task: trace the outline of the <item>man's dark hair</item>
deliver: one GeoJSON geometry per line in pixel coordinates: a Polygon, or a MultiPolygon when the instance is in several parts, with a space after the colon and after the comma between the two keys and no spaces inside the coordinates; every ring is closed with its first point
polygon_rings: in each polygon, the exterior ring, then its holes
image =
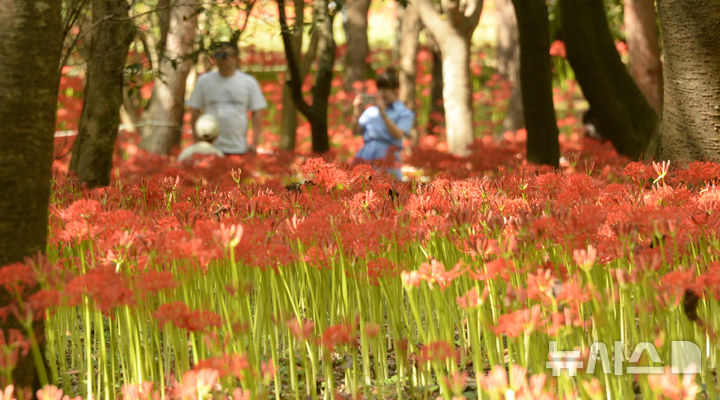
{"type": "Polygon", "coordinates": [[[399,81],[396,73],[393,68],[388,68],[385,72],[381,73],[376,79],[376,85],[378,89],[399,89],[399,81]]]}
{"type": "Polygon", "coordinates": [[[212,48],[213,50],[217,50],[221,48],[229,48],[233,50],[236,55],[239,55],[239,50],[237,44],[233,42],[227,41],[223,41],[214,43],[212,48]]]}

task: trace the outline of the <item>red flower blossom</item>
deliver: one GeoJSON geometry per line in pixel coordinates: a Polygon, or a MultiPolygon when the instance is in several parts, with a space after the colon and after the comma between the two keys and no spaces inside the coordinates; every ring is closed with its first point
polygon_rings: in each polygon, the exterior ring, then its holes
{"type": "Polygon", "coordinates": [[[161,328],[167,323],[171,323],[177,327],[183,329],[193,332],[207,332],[215,328],[220,328],[222,321],[221,316],[211,311],[197,310],[191,310],[186,304],[181,301],[178,301],[161,305],[153,314],[161,328]]]}
{"type": "Polygon", "coordinates": [[[352,325],[348,323],[341,323],[328,327],[323,333],[321,339],[321,345],[328,349],[329,351],[333,351],[336,346],[343,345],[352,344],[354,340],[354,330],[352,325]]]}
{"type": "Polygon", "coordinates": [[[520,309],[500,316],[497,324],[493,329],[498,335],[503,334],[507,335],[509,337],[517,337],[522,334],[530,332],[542,324],[541,310],[539,305],[535,304],[531,309],[520,309]]]}
{"type": "Polygon", "coordinates": [[[453,345],[445,341],[441,340],[422,345],[420,349],[420,354],[417,361],[421,363],[432,362],[443,362],[448,359],[454,359],[459,360],[459,352],[457,352],[453,345]]]}

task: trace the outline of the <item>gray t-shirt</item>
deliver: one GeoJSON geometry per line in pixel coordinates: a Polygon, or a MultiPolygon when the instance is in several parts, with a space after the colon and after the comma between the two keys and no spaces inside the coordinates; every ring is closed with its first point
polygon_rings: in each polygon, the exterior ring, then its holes
{"type": "Polygon", "coordinates": [[[217,118],[219,127],[219,135],[213,145],[225,154],[238,154],[247,152],[249,148],[247,139],[248,119],[248,112],[267,108],[267,103],[256,79],[250,75],[238,70],[231,76],[226,78],[220,75],[217,70],[204,74],[198,78],[193,92],[187,102],[188,106],[198,109],[217,118]]]}

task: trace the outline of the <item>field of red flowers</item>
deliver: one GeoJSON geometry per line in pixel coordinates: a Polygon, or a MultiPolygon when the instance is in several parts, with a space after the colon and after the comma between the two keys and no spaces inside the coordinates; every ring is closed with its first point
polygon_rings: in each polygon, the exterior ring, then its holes
{"type": "MultiPolygon", "coordinates": [[[[478,135],[471,157],[459,158],[444,153],[442,134],[426,136],[405,159],[408,182],[395,181],[366,165],[350,165],[346,159],[360,143],[343,126],[342,106],[334,107],[333,151],[323,158],[274,150],[273,109],[268,114],[267,154],[237,158],[199,158],[192,164],[177,164],[172,158],[149,155],[137,149],[138,134],[122,133],[111,186],[88,191],[66,174],[67,156],[56,161],[50,212],[48,256],[0,268],[0,282],[17,295],[11,312],[45,320],[45,365],[37,363],[45,387],[37,398],[154,399],[158,398],[311,399],[365,398],[524,399],[583,398],[662,399],[718,398],[717,376],[720,282],[720,188],[716,187],[720,165],[697,162],[683,165],[632,162],[617,156],[610,145],[582,137],[574,109],[566,110],[561,146],[563,161],[559,171],[532,165],[524,161],[524,132],[493,135],[499,122],[490,115],[503,108],[505,85],[489,76],[478,93],[478,135]],[[678,355],[676,343],[694,344],[678,355]]],[[[5,400],[13,398],[12,363],[20,352],[39,351],[36,340],[17,330],[1,340],[0,375],[5,400]]],[[[269,103],[280,104],[279,81],[264,84],[269,103]]],[[[71,139],[57,138],[57,154],[62,157],[71,139]]],[[[573,98],[573,85],[569,83],[557,98],[573,98]]],[[[334,94],[334,105],[347,100],[342,92],[334,94]]],[[[299,136],[307,147],[305,124],[299,136]]]]}

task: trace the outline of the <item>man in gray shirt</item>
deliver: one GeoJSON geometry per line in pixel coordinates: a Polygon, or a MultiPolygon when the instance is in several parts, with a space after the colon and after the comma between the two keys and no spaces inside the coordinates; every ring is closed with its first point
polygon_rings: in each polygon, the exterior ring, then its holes
{"type": "Polygon", "coordinates": [[[261,110],[268,106],[256,78],[237,69],[239,63],[237,46],[233,43],[227,42],[221,42],[217,46],[213,56],[217,69],[200,76],[187,103],[191,112],[191,126],[195,127],[195,123],[198,117],[204,113],[212,115],[217,119],[219,127],[219,134],[214,146],[227,155],[236,154],[243,154],[256,151],[262,132],[262,115],[261,110]],[[248,125],[248,111],[251,115],[253,136],[249,141],[247,137],[248,125]]]}

